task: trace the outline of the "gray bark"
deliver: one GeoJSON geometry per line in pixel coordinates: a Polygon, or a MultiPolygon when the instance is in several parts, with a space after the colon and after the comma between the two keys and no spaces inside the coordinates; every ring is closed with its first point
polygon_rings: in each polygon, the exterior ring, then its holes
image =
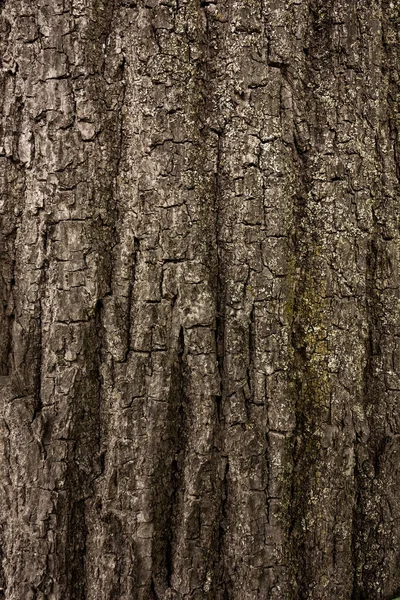
{"type": "Polygon", "coordinates": [[[307,600],[390,600],[400,593],[400,430],[399,39],[400,5],[398,0],[214,0],[0,0],[0,324],[0,598],[7,600],[307,600]]]}

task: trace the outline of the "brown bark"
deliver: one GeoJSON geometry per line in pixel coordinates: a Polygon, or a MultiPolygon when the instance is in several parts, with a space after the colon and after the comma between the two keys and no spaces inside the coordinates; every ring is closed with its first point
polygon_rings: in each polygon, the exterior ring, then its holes
{"type": "Polygon", "coordinates": [[[0,598],[7,600],[266,600],[390,600],[400,593],[400,431],[399,40],[400,6],[398,0],[214,0],[0,0],[0,181],[1,300],[0,305],[0,598]]]}

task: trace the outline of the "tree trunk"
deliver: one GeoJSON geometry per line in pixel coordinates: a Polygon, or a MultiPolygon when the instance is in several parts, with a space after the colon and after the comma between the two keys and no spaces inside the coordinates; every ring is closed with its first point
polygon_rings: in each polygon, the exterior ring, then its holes
{"type": "Polygon", "coordinates": [[[390,600],[400,593],[400,293],[399,0],[134,0],[0,0],[0,176],[1,180],[0,425],[0,598],[7,600],[363,600],[390,600]]]}

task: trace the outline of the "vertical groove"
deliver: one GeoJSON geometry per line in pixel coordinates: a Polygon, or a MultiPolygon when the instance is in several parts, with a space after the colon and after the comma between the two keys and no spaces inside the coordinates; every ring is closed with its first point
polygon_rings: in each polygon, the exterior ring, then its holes
{"type": "Polygon", "coordinates": [[[152,581],[155,597],[162,598],[167,589],[172,589],[173,583],[174,564],[176,545],[176,535],[181,524],[184,476],[183,472],[186,448],[186,425],[188,417],[188,410],[185,394],[184,372],[185,366],[184,360],[185,345],[183,328],[181,326],[171,368],[171,377],[168,398],[168,408],[166,414],[166,430],[165,435],[160,441],[159,455],[153,477],[153,520],[155,532],[154,542],[152,548],[153,572],[152,581]]]}
{"type": "Polygon", "coordinates": [[[377,524],[370,521],[366,507],[370,501],[369,496],[373,493],[374,480],[378,475],[376,468],[377,455],[375,445],[375,441],[379,434],[375,429],[374,419],[376,411],[376,402],[379,401],[380,395],[375,374],[375,362],[380,353],[380,349],[377,337],[377,304],[376,283],[377,249],[376,219],[374,219],[374,231],[371,238],[366,259],[366,298],[368,321],[368,335],[365,346],[364,393],[365,413],[370,416],[370,431],[369,436],[359,434],[357,438],[355,460],[356,494],[356,505],[354,511],[353,538],[352,543],[353,551],[354,577],[352,595],[352,600],[362,600],[367,597],[365,593],[368,588],[368,583],[365,579],[365,566],[368,561],[369,548],[373,542],[371,538],[374,534],[377,524]]]}
{"type": "Polygon", "coordinates": [[[218,132],[218,138],[215,181],[214,208],[215,214],[215,240],[216,262],[215,290],[216,298],[216,323],[215,332],[216,354],[218,367],[220,386],[220,395],[216,397],[217,414],[219,422],[223,419],[224,385],[225,378],[224,373],[225,337],[225,327],[226,295],[223,277],[221,253],[222,253],[220,232],[221,226],[220,192],[221,178],[220,166],[222,139],[222,133],[218,132]]]}
{"type": "Polygon", "coordinates": [[[221,480],[219,517],[215,572],[215,584],[218,590],[222,590],[222,596],[223,600],[228,596],[224,559],[225,532],[228,525],[227,514],[229,487],[229,457],[225,456],[224,443],[225,428],[224,407],[226,398],[225,373],[225,334],[226,312],[226,289],[222,259],[223,249],[221,241],[221,184],[221,159],[223,139],[223,132],[218,131],[214,200],[215,222],[215,236],[216,270],[215,281],[216,315],[215,335],[216,355],[219,379],[219,394],[215,397],[217,419],[215,435],[215,443],[218,450],[217,460],[223,468],[223,475],[221,480]]]}
{"type": "Polygon", "coordinates": [[[138,259],[140,252],[140,240],[135,236],[133,242],[132,263],[130,277],[128,288],[127,303],[127,314],[126,325],[124,325],[126,328],[126,340],[125,355],[122,361],[126,361],[129,353],[131,349],[131,337],[132,317],[132,313],[134,309],[133,297],[136,278],[136,274],[138,259]]]}

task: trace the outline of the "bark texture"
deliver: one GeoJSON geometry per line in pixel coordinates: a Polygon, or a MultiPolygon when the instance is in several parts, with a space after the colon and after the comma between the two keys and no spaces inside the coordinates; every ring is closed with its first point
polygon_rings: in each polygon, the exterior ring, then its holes
{"type": "Polygon", "coordinates": [[[0,599],[11,600],[390,600],[400,594],[400,291],[399,0],[0,0],[0,599]]]}

